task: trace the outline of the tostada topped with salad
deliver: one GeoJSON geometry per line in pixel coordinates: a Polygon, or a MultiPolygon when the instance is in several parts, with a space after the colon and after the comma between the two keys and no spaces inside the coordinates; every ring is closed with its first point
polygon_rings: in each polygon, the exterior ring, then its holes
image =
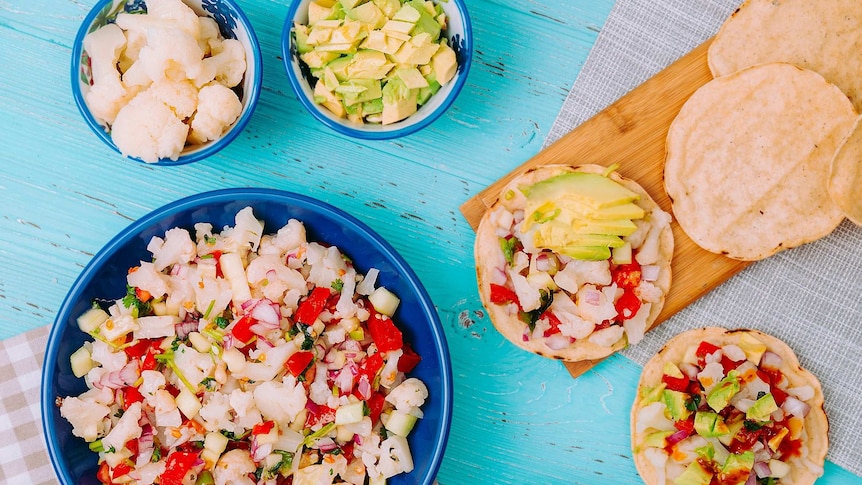
{"type": "Polygon", "coordinates": [[[475,252],[480,297],[495,327],[515,345],[543,356],[568,361],[577,361],[604,357],[625,346],[639,342],[659,314],[670,286],[673,243],[669,214],[660,209],[640,185],[619,175],[614,169],[596,165],[548,165],[525,172],[514,179],[503,189],[496,203],[485,213],[477,229],[475,252]]]}
{"type": "Polygon", "coordinates": [[[644,366],[631,415],[632,446],[636,467],[646,484],[703,485],[752,485],[811,484],[821,475],[828,445],[828,422],[823,407],[824,400],[820,384],[812,374],[801,368],[792,350],[780,340],[754,330],[729,330],[712,327],[688,331],[674,337],[644,366]]]}

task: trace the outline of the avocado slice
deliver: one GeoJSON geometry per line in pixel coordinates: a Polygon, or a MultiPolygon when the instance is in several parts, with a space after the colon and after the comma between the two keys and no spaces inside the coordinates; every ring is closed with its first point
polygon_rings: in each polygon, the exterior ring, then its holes
{"type": "Polygon", "coordinates": [[[647,435],[644,440],[643,447],[665,448],[668,444],[667,439],[670,435],[674,434],[674,431],[657,431],[647,435]]]}
{"type": "Polygon", "coordinates": [[[667,385],[663,382],[656,386],[643,388],[640,393],[641,395],[642,404],[645,405],[662,400],[663,396],[663,392],[667,385]]]}
{"type": "Polygon", "coordinates": [[[539,182],[523,189],[528,200],[552,201],[572,197],[586,202],[598,209],[625,204],[637,200],[639,196],[623,186],[600,174],[581,172],[567,172],[539,182]]]}
{"type": "Polygon", "coordinates": [[[724,435],[729,434],[730,431],[723,418],[715,412],[704,411],[700,411],[695,414],[694,428],[698,434],[706,438],[723,436],[724,435]]]}
{"type": "Polygon", "coordinates": [[[712,479],[713,474],[702,466],[699,461],[695,460],[686,468],[687,469],[672,482],[676,485],[709,485],[712,479]]]}
{"type": "Polygon", "coordinates": [[[687,409],[686,404],[688,400],[688,395],[682,392],[665,389],[662,396],[667,409],[670,416],[673,421],[679,421],[687,419],[691,415],[691,411],[687,409]]]}

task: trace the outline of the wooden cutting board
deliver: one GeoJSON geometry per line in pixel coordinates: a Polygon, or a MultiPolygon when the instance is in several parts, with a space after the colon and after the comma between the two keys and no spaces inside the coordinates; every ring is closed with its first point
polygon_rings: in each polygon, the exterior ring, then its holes
{"type": "MultiPolygon", "coordinates": [[[[665,211],[671,212],[671,204],[663,185],[663,169],[665,153],[665,140],[671,123],[687,99],[700,87],[712,79],[707,63],[707,51],[710,39],[548,147],[519,167],[471,198],[461,206],[460,210],[475,231],[483,214],[496,200],[502,188],[515,176],[533,167],[548,164],[581,164],[594,163],[608,166],[617,163],[621,174],[640,183],[665,211]]],[[[659,324],[751,263],[731,259],[703,250],[692,242],[674,220],[672,226],[675,242],[672,266],[672,284],[664,306],[653,327],[659,324]]],[[[600,360],[565,363],[573,377],[577,377],[594,366],[600,360]]]]}

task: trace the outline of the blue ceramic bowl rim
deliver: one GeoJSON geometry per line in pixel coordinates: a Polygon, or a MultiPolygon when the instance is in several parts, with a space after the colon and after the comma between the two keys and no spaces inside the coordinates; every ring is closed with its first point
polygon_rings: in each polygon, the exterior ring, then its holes
{"type": "MultiPolygon", "coordinates": [[[[185,156],[181,155],[176,161],[168,159],[161,159],[157,162],[149,163],[135,157],[123,157],[147,165],[170,166],[182,165],[203,159],[216,153],[225,147],[242,132],[249,121],[256,107],[261,90],[263,69],[259,42],[249,20],[237,3],[232,0],[220,0],[231,6],[240,22],[245,28],[249,36],[249,42],[253,49],[252,56],[255,69],[255,74],[248,97],[248,108],[235,123],[234,127],[223,136],[205,148],[185,156]]],[[[89,127],[103,142],[117,153],[121,152],[103,126],[98,123],[90,111],[79,86],[79,76],[81,55],[83,50],[83,40],[93,22],[104,7],[114,0],[100,0],[90,11],[80,26],[74,41],[72,53],[70,77],[74,100],[81,114],[89,127]]]]}
{"type": "Polygon", "coordinates": [[[55,406],[56,396],[47,391],[51,388],[52,369],[57,365],[57,347],[75,302],[80,298],[80,294],[95,276],[103,263],[132,239],[162,219],[190,209],[216,203],[229,203],[239,199],[252,198],[261,201],[284,203],[303,208],[310,208],[324,213],[354,231],[365,234],[398,269],[415,293],[423,314],[429,321],[429,327],[444,373],[440,376],[442,387],[440,396],[442,415],[440,432],[431,452],[428,473],[423,479],[422,485],[431,485],[439,470],[450,432],[453,406],[453,390],[450,355],[441,322],[429,295],[416,274],[399,253],[384,239],[367,225],[348,213],[320,200],[292,192],[262,188],[230,188],[210,191],[186,197],[170,203],[147,214],[125,228],[108,242],[87,264],[71,287],[60,306],[48,337],[40,385],[41,421],[49,456],[53,469],[63,483],[74,483],[61,462],[62,452],[54,434],[54,414],[45,411],[55,406]]]}
{"type": "Polygon", "coordinates": [[[311,113],[317,120],[332,129],[342,134],[365,140],[383,140],[407,136],[429,125],[446,112],[458,96],[466,81],[472,63],[473,47],[473,36],[470,18],[464,0],[448,0],[456,5],[461,15],[461,22],[464,33],[464,61],[459,68],[463,72],[456,78],[452,89],[448,96],[439,107],[422,120],[414,124],[400,129],[371,131],[353,127],[334,121],[321,113],[321,108],[305,95],[301,85],[306,81],[296,76],[292,67],[291,45],[292,41],[291,31],[294,18],[302,0],[293,0],[285,20],[281,38],[283,63],[291,86],[296,96],[307,111],[311,113]]]}

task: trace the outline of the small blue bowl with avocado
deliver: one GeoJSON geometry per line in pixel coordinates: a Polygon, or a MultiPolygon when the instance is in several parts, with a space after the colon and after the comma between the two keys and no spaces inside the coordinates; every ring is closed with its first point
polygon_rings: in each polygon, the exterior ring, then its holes
{"type": "Polygon", "coordinates": [[[292,88],[303,106],[320,122],[341,134],[361,139],[391,139],[412,134],[434,122],[454,103],[466,80],[472,60],[472,31],[469,16],[463,0],[425,2],[421,0],[338,1],[329,7],[311,0],[294,0],[291,5],[282,31],[282,48],[285,69],[292,88]]]}

